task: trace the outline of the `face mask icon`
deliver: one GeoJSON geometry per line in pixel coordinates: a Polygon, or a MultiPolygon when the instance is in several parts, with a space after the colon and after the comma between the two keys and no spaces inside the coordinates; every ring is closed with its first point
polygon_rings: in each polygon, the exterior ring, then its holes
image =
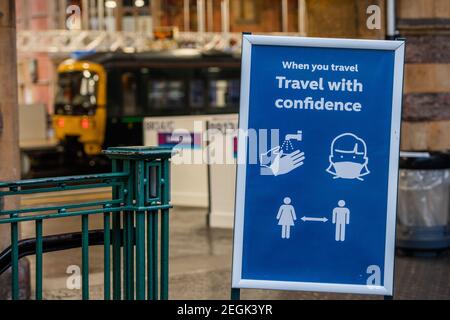
{"type": "Polygon", "coordinates": [[[365,144],[364,140],[351,133],[345,133],[338,136],[332,141],[329,159],[330,164],[326,171],[334,176],[335,179],[339,178],[346,179],[357,179],[363,181],[362,177],[370,173],[367,166],[368,162],[366,142],[365,144]]]}

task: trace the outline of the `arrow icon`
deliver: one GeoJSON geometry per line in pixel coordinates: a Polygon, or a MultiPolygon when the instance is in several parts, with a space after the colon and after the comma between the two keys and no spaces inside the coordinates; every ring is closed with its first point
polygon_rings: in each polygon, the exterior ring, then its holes
{"type": "Polygon", "coordinates": [[[326,222],[329,220],[325,217],[320,218],[308,217],[304,216],[300,219],[305,222],[308,221],[315,221],[322,222],[326,222]]]}

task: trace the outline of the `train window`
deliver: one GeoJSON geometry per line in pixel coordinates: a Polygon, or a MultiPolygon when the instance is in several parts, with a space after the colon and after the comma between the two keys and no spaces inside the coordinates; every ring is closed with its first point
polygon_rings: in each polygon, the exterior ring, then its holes
{"type": "Polygon", "coordinates": [[[224,79],[220,80],[211,80],[209,84],[209,103],[210,107],[215,108],[221,108],[237,106],[239,102],[240,87],[239,80],[235,79],[224,79]]]}
{"type": "Polygon", "coordinates": [[[204,107],[205,101],[205,82],[199,79],[195,79],[190,82],[190,106],[194,108],[200,108],[204,107]]]}
{"type": "Polygon", "coordinates": [[[58,79],[57,86],[57,90],[55,98],[55,110],[56,114],[75,115],[93,115],[97,106],[97,89],[99,77],[97,74],[87,70],[83,71],[69,72],[60,73],[58,79]]]}
{"type": "Polygon", "coordinates": [[[121,78],[123,94],[123,114],[126,116],[131,116],[136,115],[137,111],[136,96],[137,98],[136,82],[136,78],[134,74],[135,73],[127,72],[122,74],[121,78]]]}
{"type": "Polygon", "coordinates": [[[122,104],[123,102],[122,91],[123,93],[121,79],[122,74],[122,70],[118,69],[109,69],[107,73],[107,113],[108,117],[112,117],[113,118],[122,116],[122,108],[123,110],[122,104]]]}
{"type": "Polygon", "coordinates": [[[168,110],[173,109],[178,109],[184,107],[185,103],[185,85],[183,81],[179,80],[151,80],[148,84],[148,98],[150,105],[153,109],[160,110],[164,109],[168,110]]]}

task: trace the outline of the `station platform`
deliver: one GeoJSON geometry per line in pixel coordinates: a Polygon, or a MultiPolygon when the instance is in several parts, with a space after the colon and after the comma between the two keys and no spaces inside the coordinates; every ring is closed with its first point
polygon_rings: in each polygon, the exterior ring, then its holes
{"type": "MultiPolygon", "coordinates": [[[[232,237],[232,229],[214,229],[206,227],[206,209],[176,207],[171,211],[170,222],[170,262],[169,299],[195,299],[193,300],[214,299],[230,299],[232,237]]],[[[396,255],[395,299],[450,299],[450,251],[446,251],[438,256],[431,258],[411,257],[396,255]]],[[[65,251],[45,254],[43,260],[44,282],[44,299],[81,299],[81,290],[67,289],[66,282],[69,276],[66,271],[70,265],[81,266],[81,249],[74,249],[65,251]]],[[[241,299],[273,299],[383,299],[379,296],[277,291],[253,290],[242,290],[241,299]]],[[[103,299],[103,247],[90,247],[90,271],[91,299],[103,299]]],[[[26,196],[21,199],[24,206],[74,201],[74,197],[81,200],[105,198],[109,196],[109,191],[100,189],[97,193],[60,193],[58,197],[49,196],[44,198],[26,196]]],[[[80,217],[73,218],[45,220],[44,225],[44,234],[54,234],[79,231],[81,226],[80,217]]],[[[23,223],[22,238],[34,237],[34,224],[23,223]]],[[[102,216],[90,217],[90,229],[102,228],[102,216]]],[[[30,257],[32,286],[32,297],[34,293],[34,257],[30,257]]]]}

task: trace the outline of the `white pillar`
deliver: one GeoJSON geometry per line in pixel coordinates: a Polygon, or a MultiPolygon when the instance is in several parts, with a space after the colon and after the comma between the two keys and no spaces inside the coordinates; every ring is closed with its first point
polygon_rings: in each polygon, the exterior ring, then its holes
{"type": "Polygon", "coordinates": [[[98,7],[97,11],[98,17],[98,26],[99,30],[104,30],[105,28],[105,23],[104,16],[105,18],[105,13],[104,8],[105,10],[104,4],[104,0],[98,0],[98,7]]]}
{"type": "Polygon", "coordinates": [[[230,32],[229,17],[229,0],[222,0],[221,3],[221,14],[222,32],[224,33],[228,33],[230,32]]]}
{"type": "Polygon", "coordinates": [[[161,24],[160,19],[160,8],[161,8],[159,0],[150,0],[150,3],[152,15],[152,23],[153,25],[152,30],[154,30],[159,27],[160,27],[161,24]]]}
{"type": "Polygon", "coordinates": [[[281,2],[282,8],[282,32],[288,32],[288,0],[282,0],[282,4],[281,2]]]}
{"type": "Polygon", "coordinates": [[[87,0],[82,0],[82,29],[84,30],[88,30],[90,29],[89,22],[89,1],[87,0]]]}
{"type": "Polygon", "coordinates": [[[208,26],[207,28],[209,32],[213,32],[214,28],[213,27],[214,20],[213,11],[213,0],[207,0],[207,26],[208,26]]]}
{"type": "Polygon", "coordinates": [[[198,32],[203,33],[205,32],[205,9],[204,0],[197,0],[197,16],[198,28],[198,32]]]}
{"type": "Polygon", "coordinates": [[[298,31],[302,37],[307,35],[307,22],[306,5],[306,1],[304,0],[298,0],[298,31]]]}
{"type": "Polygon", "coordinates": [[[66,6],[67,8],[66,1],[64,0],[59,0],[58,5],[58,15],[59,15],[58,27],[61,29],[66,29],[66,6]]]}
{"type": "MultiPolygon", "coordinates": [[[[150,23],[149,27],[148,32],[153,38],[154,30],[154,14],[152,6],[152,0],[150,0],[149,3],[148,7],[150,14],[149,13],[150,19],[150,23]]],[[[123,29],[123,24],[122,26],[122,31],[123,29]]],[[[121,19],[123,18],[122,16],[121,19]]]]}
{"type": "Polygon", "coordinates": [[[98,19],[97,11],[96,7],[97,7],[96,1],[91,1],[93,0],[89,1],[89,22],[90,28],[95,29],[99,28],[98,27],[98,19]],[[93,22],[91,25],[91,21],[93,22]],[[97,20],[96,22],[93,21],[97,20]]]}
{"type": "MultiPolygon", "coordinates": [[[[57,29],[57,23],[58,19],[57,12],[57,2],[51,0],[47,0],[47,4],[48,16],[47,15],[48,23],[48,28],[54,30],[52,29],[57,29]]],[[[22,10],[24,10],[23,1],[23,0],[22,1],[21,6],[22,10]]],[[[21,21],[24,17],[23,13],[22,14],[21,21]]],[[[27,3],[24,4],[28,7],[27,3]]]]}
{"type": "Polygon", "coordinates": [[[184,31],[186,32],[190,31],[190,11],[189,0],[184,0],[183,6],[184,18],[184,31]]]}
{"type": "Polygon", "coordinates": [[[396,21],[395,4],[395,0],[387,0],[387,27],[386,34],[388,38],[393,38],[395,37],[396,29],[396,21]]]}
{"type": "Polygon", "coordinates": [[[106,30],[109,32],[115,32],[117,28],[116,27],[116,23],[114,15],[114,8],[106,8],[106,12],[107,22],[106,30]]]}

